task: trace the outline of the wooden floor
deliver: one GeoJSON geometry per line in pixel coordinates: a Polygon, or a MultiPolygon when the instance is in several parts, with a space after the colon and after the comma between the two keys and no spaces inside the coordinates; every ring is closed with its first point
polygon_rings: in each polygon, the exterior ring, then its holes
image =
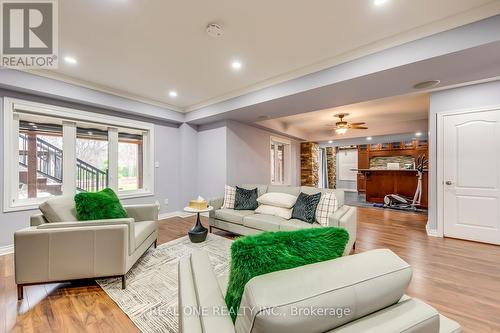
{"type": "MultiPolygon", "coordinates": [[[[425,232],[426,215],[367,208],[358,208],[358,236],[356,246],[356,253],[378,248],[390,248],[413,266],[414,275],[407,294],[426,301],[447,316],[461,323],[466,332],[484,333],[491,332],[500,332],[500,247],[465,241],[428,237],[425,232]]],[[[137,328],[109,297],[92,281],[75,284],[52,284],[26,287],[25,300],[17,302],[14,275],[13,255],[0,256],[0,332],[10,331],[21,332],[138,332],[137,328]]],[[[193,223],[193,218],[173,218],[160,222],[159,242],[163,243],[184,236],[193,223]]],[[[218,232],[222,235],[229,234],[218,232]]]]}

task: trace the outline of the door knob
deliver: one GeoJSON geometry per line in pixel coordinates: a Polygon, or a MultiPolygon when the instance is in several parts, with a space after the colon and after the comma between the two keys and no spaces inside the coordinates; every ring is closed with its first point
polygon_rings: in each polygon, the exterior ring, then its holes
{"type": "Polygon", "coordinates": [[[445,184],[448,185],[452,185],[452,181],[446,181],[445,184]]]}

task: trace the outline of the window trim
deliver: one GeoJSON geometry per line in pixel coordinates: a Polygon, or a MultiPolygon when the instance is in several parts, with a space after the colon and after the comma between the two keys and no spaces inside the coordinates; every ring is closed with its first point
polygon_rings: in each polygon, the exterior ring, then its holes
{"type": "Polygon", "coordinates": [[[271,148],[273,143],[284,144],[284,179],[283,183],[273,182],[271,175],[270,176],[270,183],[274,185],[287,185],[287,186],[291,185],[291,172],[292,160],[291,151],[292,141],[284,138],[272,136],[270,138],[269,150],[270,162],[270,167],[275,169],[276,173],[276,167],[272,159],[271,148]]]}
{"type": "MultiPolygon", "coordinates": [[[[143,157],[143,189],[132,191],[118,191],[117,187],[118,181],[117,177],[118,169],[110,171],[110,177],[116,178],[108,184],[116,192],[120,199],[154,196],[154,125],[150,123],[122,118],[110,115],[29,101],[4,96],[3,100],[4,142],[3,164],[4,170],[3,175],[4,179],[3,186],[4,195],[3,204],[3,212],[10,212],[37,209],[39,204],[43,202],[48,198],[34,198],[26,202],[16,204],[14,201],[17,196],[18,179],[19,179],[18,163],[12,163],[12,157],[18,149],[18,143],[19,121],[15,119],[16,110],[43,116],[52,116],[60,119],[68,125],[68,123],[86,122],[91,123],[97,123],[107,126],[109,130],[116,130],[117,134],[119,128],[128,128],[143,131],[144,148],[143,157]],[[117,185],[113,188],[113,184],[117,185]]],[[[74,194],[76,190],[76,185],[64,186],[71,179],[71,175],[67,181],[63,180],[63,187],[64,195],[74,194]]],[[[63,129],[63,141],[66,146],[73,146],[76,139],[76,125],[73,138],[69,135],[65,135],[63,129]]],[[[75,156],[70,156],[63,164],[70,163],[75,156]]]]}

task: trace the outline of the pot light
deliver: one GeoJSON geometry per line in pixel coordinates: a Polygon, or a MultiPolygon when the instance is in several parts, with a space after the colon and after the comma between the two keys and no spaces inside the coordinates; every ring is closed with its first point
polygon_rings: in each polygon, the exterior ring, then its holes
{"type": "Polygon", "coordinates": [[[337,134],[342,135],[344,135],[347,131],[349,129],[345,128],[339,128],[335,130],[337,134]]]}
{"type": "Polygon", "coordinates": [[[73,57],[69,56],[65,56],[64,59],[65,62],[69,64],[73,64],[71,65],[77,64],[77,59],[73,57]]]}
{"type": "Polygon", "coordinates": [[[240,61],[236,60],[234,60],[233,62],[232,60],[231,66],[233,70],[237,71],[241,70],[242,66],[242,63],[240,61]]]}
{"type": "Polygon", "coordinates": [[[327,142],[330,144],[332,144],[334,142],[331,140],[327,142]]]}
{"type": "Polygon", "coordinates": [[[370,137],[367,137],[366,140],[368,141],[370,141],[374,138],[370,137]]]}
{"type": "Polygon", "coordinates": [[[421,132],[417,132],[415,135],[418,137],[422,136],[422,133],[421,132]]]}
{"type": "Polygon", "coordinates": [[[374,0],[374,5],[377,6],[381,6],[387,3],[389,1],[387,0],[374,0]]]}
{"type": "Polygon", "coordinates": [[[178,93],[174,90],[170,90],[169,92],[169,96],[173,98],[177,97],[178,95],[178,93]]]}

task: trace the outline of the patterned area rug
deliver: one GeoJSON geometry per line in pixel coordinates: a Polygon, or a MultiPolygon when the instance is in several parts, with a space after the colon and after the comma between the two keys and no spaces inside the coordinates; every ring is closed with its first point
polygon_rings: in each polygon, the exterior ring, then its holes
{"type": "Polygon", "coordinates": [[[121,278],[100,279],[96,281],[102,288],[130,318],[141,331],[146,333],[155,332],[178,332],[177,306],[178,302],[178,263],[180,258],[188,255],[195,250],[201,249],[207,252],[217,275],[219,276],[227,274],[231,240],[210,233],[205,242],[196,244],[190,242],[188,236],[166,243],[162,244],[155,249],[148,250],[138,261],[127,274],[127,289],[121,290],[121,278]]]}

